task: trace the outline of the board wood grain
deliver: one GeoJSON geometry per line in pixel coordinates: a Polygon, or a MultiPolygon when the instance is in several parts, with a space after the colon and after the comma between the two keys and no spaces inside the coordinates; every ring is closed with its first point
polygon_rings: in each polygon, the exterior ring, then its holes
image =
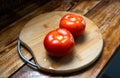
{"type": "Polygon", "coordinates": [[[62,16],[66,14],[70,13],[72,12],[56,11],[54,12],[52,12],[40,15],[34,18],[27,23],[23,28],[20,34],[19,38],[23,44],[24,45],[28,47],[31,51],[34,57],[36,62],[39,66],[39,69],[44,70],[48,72],[57,73],[64,73],[73,72],[84,68],[92,64],[100,55],[102,51],[103,43],[102,35],[101,34],[99,30],[95,24],[87,18],[79,14],[76,14],[82,16],[85,20],[86,24],[86,28],[84,34],[76,39],[75,40],[75,46],[73,51],[70,55],[60,58],[58,58],[50,57],[47,53],[44,47],[43,42],[44,38],[48,32],[55,29],[59,27],[59,22],[62,16]]]}

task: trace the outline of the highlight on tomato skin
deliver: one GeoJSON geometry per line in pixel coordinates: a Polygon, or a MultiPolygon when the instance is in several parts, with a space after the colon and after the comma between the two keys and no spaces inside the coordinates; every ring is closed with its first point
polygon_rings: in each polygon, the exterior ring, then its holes
{"type": "Polygon", "coordinates": [[[59,25],[60,28],[64,28],[70,31],[74,37],[74,38],[78,37],[83,34],[83,33],[85,30],[86,24],[84,18],[81,16],[76,15],[71,13],[69,13],[65,15],[61,18],[59,25]]]}
{"type": "Polygon", "coordinates": [[[45,36],[44,41],[44,46],[48,54],[52,56],[59,57],[65,56],[72,52],[74,48],[75,42],[74,43],[74,38],[70,32],[66,29],[62,28],[57,28],[59,29],[56,29],[52,31],[51,31],[45,36]]]}

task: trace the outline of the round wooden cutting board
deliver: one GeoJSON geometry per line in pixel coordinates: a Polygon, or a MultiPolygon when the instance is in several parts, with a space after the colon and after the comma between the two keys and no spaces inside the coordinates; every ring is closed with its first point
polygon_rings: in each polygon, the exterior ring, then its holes
{"type": "Polygon", "coordinates": [[[20,34],[19,38],[24,45],[28,47],[31,51],[35,59],[35,63],[38,64],[40,70],[41,69],[49,72],[56,73],[67,73],[76,71],[84,68],[88,66],[94,62],[100,55],[102,51],[103,45],[103,41],[102,36],[98,28],[92,21],[85,17],[79,14],[76,14],[81,16],[85,19],[86,23],[86,27],[85,31],[82,36],[78,37],[80,38],[75,39],[75,44],[74,51],[69,55],[61,58],[57,58],[49,56],[46,51],[44,47],[43,42],[45,35],[52,30],[53,30],[59,27],[59,23],[62,16],[71,12],[55,11],[57,12],[53,12],[42,14],[34,18],[27,23],[22,30],[20,34]]]}

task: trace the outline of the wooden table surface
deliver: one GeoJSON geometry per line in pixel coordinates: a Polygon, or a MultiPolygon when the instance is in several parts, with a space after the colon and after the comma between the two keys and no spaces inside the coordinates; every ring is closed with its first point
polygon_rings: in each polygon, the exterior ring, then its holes
{"type": "MultiPolygon", "coordinates": [[[[17,12],[18,16],[20,15],[24,16],[11,24],[5,28],[0,31],[0,78],[8,78],[6,77],[15,78],[40,78],[59,77],[78,78],[96,78],[109,60],[115,51],[115,50],[120,44],[120,0],[52,0],[41,6],[37,6],[39,5],[36,3],[32,3],[28,4],[25,8],[20,11],[17,12]],[[26,63],[21,60],[17,52],[17,40],[20,32],[24,25],[30,20],[34,17],[35,17],[43,13],[51,12],[53,11],[66,11],[73,12],[84,15],[85,16],[92,20],[95,24],[96,23],[102,34],[104,42],[104,46],[102,54],[100,58],[93,64],[87,68],[83,70],[78,71],[70,74],[62,75],[58,75],[47,73],[42,71],[38,71],[37,69],[32,67],[26,63]],[[27,10],[28,11],[30,12],[27,14],[25,14],[27,10]]],[[[29,54],[29,52],[22,47],[22,51],[25,57],[32,61],[33,61],[33,57],[29,54]]]]}

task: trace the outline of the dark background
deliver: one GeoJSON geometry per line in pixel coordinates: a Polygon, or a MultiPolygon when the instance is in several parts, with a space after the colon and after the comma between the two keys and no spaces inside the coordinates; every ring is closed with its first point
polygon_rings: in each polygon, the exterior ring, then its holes
{"type": "Polygon", "coordinates": [[[19,19],[32,11],[33,11],[37,8],[43,5],[49,1],[51,0],[0,0],[0,30],[6,27],[15,21],[19,19]],[[33,6],[30,5],[35,5],[33,4],[37,5],[37,6],[33,8],[29,8],[33,6]]]}
{"type": "Polygon", "coordinates": [[[120,78],[120,45],[116,50],[114,55],[113,53],[113,55],[105,67],[101,72],[99,76],[97,77],[100,78],[120,78]]]}

